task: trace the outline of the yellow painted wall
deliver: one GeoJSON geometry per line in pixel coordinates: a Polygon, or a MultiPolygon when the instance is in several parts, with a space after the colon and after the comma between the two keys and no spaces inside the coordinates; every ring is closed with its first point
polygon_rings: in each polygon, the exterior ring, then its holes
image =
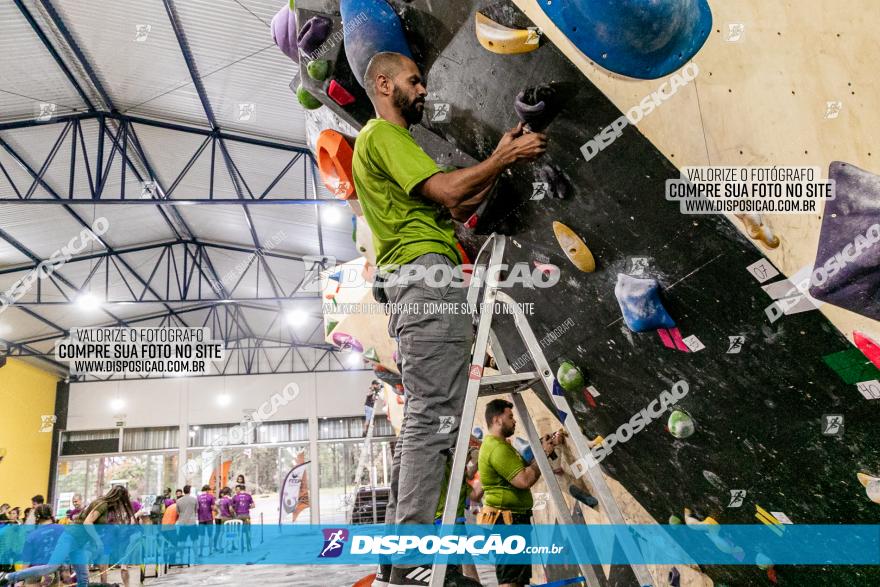
{"type": "Polygon", "coordinates": [[[14,506],[30,507],[30,498],[36,494],[46,495],[48,488],[51,453],[52,432],[40,432],[41,416],[54,414],[57,377],[21,361],[10,358],[5,366],[0,369],[0,455],[5,449],[5,455],[0,464],[0,503],[8,502],[14,506]]]}

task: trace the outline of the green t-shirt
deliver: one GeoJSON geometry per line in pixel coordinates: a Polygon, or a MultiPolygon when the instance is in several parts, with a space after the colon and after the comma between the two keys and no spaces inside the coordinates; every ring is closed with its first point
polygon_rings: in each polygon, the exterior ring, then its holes
{"type": "MultiPolygon", "coordinates": [[[[444,512],[446,497],[448,489],[451,469],[451,464],[447,461],[443,482],[441,486],[441,493],[435,513],[435,521],[441,519],[444,512]]],[[[460,490],[458,506],[456,512],[456,518],[460,518],[464,517],[465,506],[467,497],[471,491],[466,479],[464,479],[460,490]]]]}
{"type": "Polygon", "coordinates": [[[505,440],[492,435],[487,435],[483,440],[479,455],[478,468],[484,492],[483,501],[485,505],[522,514],[528,513],[532,509],[533,501],[530,489],[518,489],[509,482],[526,467],[526,463],[514,447],[505,440]]]}
{"type": "Polygon", "coordinates": [[[352,164],[353,179],[364,216],[372,232],[379,267],[393,270],[394,266],[405,264],[424,254],[437,253],[447,256],[456,264],[461,263],[450,213],[446,208],[414,193],[415,187],[441,170],[414,140],[407,129],[382,119],[371,119],[361,130],[356,140],[352,164]]]}

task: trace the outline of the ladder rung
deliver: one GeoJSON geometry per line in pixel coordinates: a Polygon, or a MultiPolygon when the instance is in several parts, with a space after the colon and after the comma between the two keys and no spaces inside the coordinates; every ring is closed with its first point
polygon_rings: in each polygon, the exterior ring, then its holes
{"type": "Polygon", "coordinates": [[[539,373],[532,371],[530,372],[515,373],[507,374],[482,376],[480,383],[480,396],[523,391],[541,381],[539,373]]]}

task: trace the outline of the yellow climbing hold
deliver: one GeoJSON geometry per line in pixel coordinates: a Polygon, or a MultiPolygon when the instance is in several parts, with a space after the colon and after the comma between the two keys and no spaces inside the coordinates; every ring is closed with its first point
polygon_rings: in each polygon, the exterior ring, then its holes
{"type": "Polygon", "coordinates": [[[780,239],[774,235],[769,225],[765,224],[762,215],[758,214],[736,214],[735,216],[742,221],[750,238],[760,241],[769,248],[774,249],[780,245],[780,239]]]}
{"type": "Polygon", "coordinates": [[[554,221],[553,224],[553,230],[557,240],[563,251],[571,262],[580,270],[584,272],[593,272],[596,268],[595,260],[590,250],[581,238],[570,228],[564,224],[554,221]]]}
{"type": "Polygon", "coordinates": [[[861,472],[857,473],[857,477],[862,486],[867,488],[870,482],[875,481],[880,481],[880,478],[869,475],[865,473],[861,472]]]}
{"type": "Polygon", "coordinates": [[[539,46],[539,32],[535,29],[514,29],[501,25],[479,12],[475,12],[475,22],[477,39],[484,48],[494,53],[501,54],[519,54],[526,53],[536,50],[539,46]]]}

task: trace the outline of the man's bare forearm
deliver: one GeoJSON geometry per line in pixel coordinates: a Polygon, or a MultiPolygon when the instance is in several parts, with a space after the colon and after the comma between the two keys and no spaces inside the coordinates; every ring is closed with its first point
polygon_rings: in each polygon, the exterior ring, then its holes
{"type": "Polygon", "coordinates": [[[496,184],[494,181],[491,185],[472,198],[463,202],[450,210],[453,219],[464,222],[477,210],[482,202],[487,198],[489,194],[494,188],[496,184]]]}
{"type": "Polygon", "coordinates": [[[474,208],[482,201],[491,189],[495,181],[505,167],[501,157],[494,154],[487,159],[477,165],[445,173],[438,173],[427,180],[421,187],[421,195],[450,209],[456,209],[466,203],[474,208]]]}

